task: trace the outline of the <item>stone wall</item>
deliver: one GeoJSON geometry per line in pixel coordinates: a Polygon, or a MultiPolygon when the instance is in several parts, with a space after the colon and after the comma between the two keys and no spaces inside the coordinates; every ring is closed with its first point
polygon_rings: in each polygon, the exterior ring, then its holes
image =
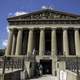
{"type": "Polygon", "coordinates": [[[57,68],[58,66],[57,71],[57,76],[58,80],[62,79],[61,80],[63,79],[66,80],[77,80],[77,74],[76,73],[66,69],[65,62],[63,61],[59,61],[61,62],[57,63],[57,68]],[[62,76],[63,76],[63,77],[62,78],[62,76]]]}
{"type": "Polygon", "coordinates": [[[77,80],[77,74],[68,70],[66,70],[67,74],[67,80],[77,80]]]}
{"type": "Polygon", "coordinates": [[[4,75],[0,74],[0,80],[3,80],[3,76],[4,75]]]}
{"type": "Polygon", "coordinates": [[[4,80],[20,80],[20,71],[18,71],[14,72],[8,73],[4,75],[4,80]]]}

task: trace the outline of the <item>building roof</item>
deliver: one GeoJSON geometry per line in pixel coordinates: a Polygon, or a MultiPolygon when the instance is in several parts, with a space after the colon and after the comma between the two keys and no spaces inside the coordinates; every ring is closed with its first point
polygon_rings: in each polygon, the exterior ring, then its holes
{"type": "MultiPolygon", "coordinates": [[[[27,17],[36,16],[34,15],[38,16],[36,15],[41,14],[43,13],[45,17],[47,13],[47,17],[48,15],[49,17],[51,12],[54,16],[54,14],[63,16],[67,16],[71,18],[68,19],[80,19],[80,15],[78,15],[70,13],[59,11],[54,10],[50,9],[41,9],[43,10],[36,11],[29,13],[17,16],[10,17],[6,20],[11,21],[18,20],[22,19],[21,20],[27,19],[25,20],[29,19],[31,19],[27,17]]],[[[32,19],[36,19],[37,17],[36,18],[32,18],[32,19]]]]}

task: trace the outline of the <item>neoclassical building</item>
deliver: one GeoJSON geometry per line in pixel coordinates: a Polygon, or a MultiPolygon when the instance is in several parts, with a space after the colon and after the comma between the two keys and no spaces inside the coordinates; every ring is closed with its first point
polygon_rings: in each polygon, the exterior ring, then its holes
{"type": "MultiPolygon", "coordinates": [[[[60,67],[62,69],[64,69],[64,65],[63,60],[65,63],[65,58],[76,57],[76,56],[80,57],[80,16],[78,15],[73,14],[59,11],[48,9],[44,9],[42,10],[36,11],[22,15],[18,16],[10,17],[7,19],[9,24],[9,29],[10,31],[8,41],[8,46],[7,46],[5,55],[8,56],[25,56],[29,57],[34,53],[36,56],[36,62],[38,62],[42,65],[43,69],[43,74],[51,74],[55,75],[56,73],[57,68],[60,67]],[[57,63],[61,63],[60,65],[57,63]]],[[[68,58],[67,60],[69,60],[68,58]]]]}

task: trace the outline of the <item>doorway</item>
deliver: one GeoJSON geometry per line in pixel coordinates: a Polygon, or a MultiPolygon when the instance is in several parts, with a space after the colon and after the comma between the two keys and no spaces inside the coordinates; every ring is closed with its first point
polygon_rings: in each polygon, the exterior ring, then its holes
{"type": "Polygon", "coordinates": [[[42,73],[45,74],[52,74],[52,60],[40,60],[40,65],[41,63],[43,70],[42,68],[42,73]]]}

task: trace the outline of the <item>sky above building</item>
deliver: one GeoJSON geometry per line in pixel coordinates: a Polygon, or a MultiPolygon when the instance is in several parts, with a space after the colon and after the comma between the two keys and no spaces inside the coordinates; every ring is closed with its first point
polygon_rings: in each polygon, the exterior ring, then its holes
{"type": "Polygon", "coordinates": [[[49,8],[47,7],[52,8],[55,10],[57,10],[71,13],[78,14],[80,15],[80,0],[0,0],[0,48],[5,48],[5,47],[7,44],[8,35],[9,31],[7,27],[8,27],[8,24],[7,19],[9,16],[13,16],[23,14],[26,12],[27,13],[34,11],[41,10],[43,8],[47,8],[45,7],[49,8]]]}

